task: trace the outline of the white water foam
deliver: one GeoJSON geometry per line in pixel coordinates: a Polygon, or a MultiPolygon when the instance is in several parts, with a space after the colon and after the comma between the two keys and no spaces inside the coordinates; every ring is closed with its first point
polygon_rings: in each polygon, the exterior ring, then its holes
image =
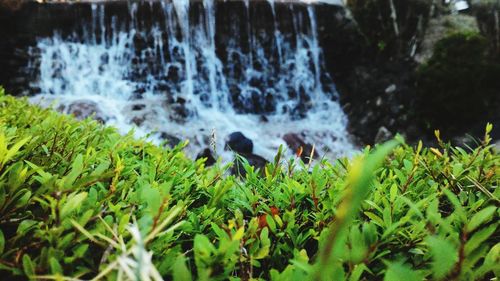
{"type": "MultiPolygon", "coordinates": [[[[307,143],[315,144],[320,154],[332,158],[350,154],[356,149],[350,141],[346,130],[347,119],[336,99],[334,83],[323,82],[322,52],[318,39],[314,6],[309,5],[306,11],[294,11],[291,5],[295,33],[287,36],[279,31],[273,1],[269,0],[274,19],[272,34],[273,47],[266,51],[261,34],[255,34],[248,18],[247,27],[249,31],[248,42],[235,35],[227,44],[227,58],[221,59],[217,56],[215,3],[211,0],[203,0],[204,11],[199,22],[190,22],[190,4],[188,0],[176,0],[172,2],[161,2],[163,21],[158,20],[150,30],[140,30],[137,15],[137,2],[130,6],[131,22],[121,25],[116,18],[105,24],[105,4],[92,4],[92,23],[85,26],[83,35],[65,38],[59,34],[38,40],[36,48],[40,55],[40,78],[33,86],[41,90],[30,101],[47,106],[55,103],[57,107],[65,107],[79,101],[94,101],[108,124],[116,126],[122,134],[134,129],[138,137],[152,133],[149,138],[154,142],[160,142],[162,132],[191,141],[186,153],[194,155],[209,145],[212,129],[217,133],[217,153],[227,161],[233,156],[224,150],[224,137],[238,130],[254,141],[254,152],[271,161],[280,145],[286,145],[282,138],[285,133],[303,134],[307,143]],[[256,106],[264,106],[267,98],[272,98],[274,110],[258,114],[250,113],[256,106]],[[133,38],[150,38],[145,48],[137,49],[133,38]],[[179,102],[183,111],[185,116],[179,117],[179,102]],[[298,118],[294,112],[305,107],[298,118]],[[244,110],[234,109],[238,103],[244,110]],[[238,95],[231,94],[237,89],[238,95]]],[[[246,15],[250,15],[250,5],[245,1],[246,15]]]]}

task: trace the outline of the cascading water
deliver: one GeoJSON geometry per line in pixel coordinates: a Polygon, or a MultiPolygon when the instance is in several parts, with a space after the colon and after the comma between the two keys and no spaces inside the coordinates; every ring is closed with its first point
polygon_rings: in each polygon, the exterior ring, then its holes
{"type": "Polygon", "coordinates": [[[274,1],[268,0],[273,16],[273,30],[266,32],[250,25],[251,5],[245,1],[246,19],[233,18],[226,41],[220,44],[216,38],[216,3],[212,0],[204,0],[196,19],[190,15],[193,4],[186,0],[149,4],[158,15],[150,26],[142,22],[137,2],[129,4],[130,20],[107,14],[105,4],[91,4],[92,22],[84,24],[69,37],[56,33],[51,38],[41,38],[33,49],[39,65],[39,76],[32,86],[39,92],[30,99],[34,102],[47,106],[54,104],[67,113],[71,105],[80,102],[91,102],[96,105],[105,123],[116,126],[123,134],[133,128],[138,136],[148,135],[151,140],[160,141],[166,134],[191,140],[186,152],[194,155],[208,145],[212,129],[217,133],[217,152],[229,161],[230,154],[223,153],[224,137],[235,131],[241,131],[254,142],[254,153],[270,160],[283,142],[282,138],[285,133],[302,133],[307,142],[316,144],[318,151],[331,157],[349,154],[354,150],[346,131],[347,120],[336,99],[337,95],[333,82],[321,63],[322,51],[319,45],[314,6],[309,4],[306,9],[296,9],[290,4],[289,11],[293,18],[293,32],[280,32],[274,1]],[[241,25],[250,33],[240,37],[241,25]]]}

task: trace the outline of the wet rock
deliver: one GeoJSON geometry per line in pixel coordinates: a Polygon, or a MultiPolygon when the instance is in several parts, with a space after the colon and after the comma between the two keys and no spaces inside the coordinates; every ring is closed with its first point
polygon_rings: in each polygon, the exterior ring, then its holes
{"type": "Polygon", "coordinates": [[[171,120],[182,123],[186,120],[186,119],[190,114],[190,112],[186,105],[186,101],[183,97],[178,97],[174,103],[170,105],[171,109],[171,113],[170,116],[171,120]]]}
{"type": "Polygon", "coordinates": [[[161,132],[160,137],[162,139],[166,141],[167,141],[167,145],[170,147],[174,147],[178,145],[181,141],[181,139],[171,134],[165,132],[161,132]]]}
{"type": "Polygon", "coordinates": [[[397,90],[397,86],[394,84],[392,84],[385,89],[385,93],[389,94],[395,92],[397,90]]]}
{"type": "Polygon", "coordinates": [[[381,143],[389,140],[393,138],[393,134],[386,128],[387,127],[381,126],[378,131],[375,137],[374,142],[375,143],[381,143]]]}
{"type": "MultiPolygon", "coordinates": [[[[262,175],[267,162],[268,163],[269,163],[266,159],[258,155],[252,154],[241,154],[240,157],[246,159],[244,160],[248,161],[249,165],[254,167],[255,169],[259,169],[262,175]]],[[[246,177],[246,172],[243,166],[242,159],[238,158],[235,158],[233,167],[231,169],[231,173],[234,175],[238,175],[242,177],[246,177]]]]}
{"type": "Polygon", "coordinates": [[[228,149],[240,154],[251,154],[253,151],[253,141],[248,138],[240,132],[233,132],[228,136],[226,140],[225,149],[228,150],[228,149]]]}
{"type": "Polygon", "coordinates": [[[144,104],[135,104],[132,106],[132,110],[135,111],[139,111],[145,109],[146,105],[144,104]]]}
{"type": "Polygon", "coordinates": [[[99,108],[98,104],[95,102],[87,100],[79,100],[81,101],[76,101],[70,104],[67,109],[67,113],[72,115],[79,120],[82,120],[91,117],[95,120],[103,124],[107,119],[103,113],[99,108]]]}
{"type": "MultiPolygon", "coordinates": [[[[301,150],[302,150],[300,156],[302,160],[302,161],[307,162],[306,163],[310,161],[310,157],[313,152],[313,146],[310,144],[305,142],[302,137],[298,134],[294,133],[288,133],[283,136],[283,139],[286,143],[290,149],[297,153],[301,150]]],[[[318,155],[316,151],[314,151],[313,158],[314,159],[315,159],[319,156],[318,155]]]]}
{"type": "Polygon", "coordinates": [[[137,126],[141,126],[144,122],[145,121],[145,117],[143,116],[136,116],[132,118],[131,122],[137,126]]]}
{"type": "Polygon", "coordinates": [[[205,162],[205,166],[213,166],[211,165],[215,164],[216,160],[212,153],[212,152],[209,148],[205,148],[204,150],[197,154],[196,159],[197,160],[204,158],[206,159],[205,162]]]}

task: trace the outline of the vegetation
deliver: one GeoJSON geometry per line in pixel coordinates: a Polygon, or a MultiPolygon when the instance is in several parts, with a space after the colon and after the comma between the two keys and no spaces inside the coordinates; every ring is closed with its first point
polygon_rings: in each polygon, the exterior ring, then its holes
{"type": "Polygon", "coordinates": [[[500,86],[500,64],[490,59],[487,54],[487,40],[478,33],[466,32],[464,33],[454,33],[441,40],[436,44],[432,58],[418,70],[417,86],[419,105],[418,111],[422,114],[422,119],[428,123],[428,127],[443,128],[444,132],[453,135],[465,134],[464,131],[451,131],[450,128],[459,128],[463,130],[467,128],[470,133],[474,125],[485,120],[492,119],[499,115],[496,109],[499,105],[498,90],[500,86]]]}
{"type": "Polygon", "coordinates": [[[128,280],[296,280],[400,280],[402,275],[408,280],[484,280],[500,276],[499,210],[498,167],[500,158],[490,143],[491,124],[476,148],[467,150],[444,143],[437,132],[439,148],[414,147],[393,141],[372,150],[368,147],[354,159],[339,159],[334,162],[322,161],[314,165],[302,163],[299,158],[283,159],[281,151],[262,173],[245,164],[246,176],[242,179],[228,175],[229,164],[205,168],[202,160],[194,162],[182,154],[183,143],[171,150],[158,147],[128,135],[121,136],[112,129],[88,120],[81,122],[0,93],[0,269],[7,280],[42,279],[63,279],[128,280]]]}

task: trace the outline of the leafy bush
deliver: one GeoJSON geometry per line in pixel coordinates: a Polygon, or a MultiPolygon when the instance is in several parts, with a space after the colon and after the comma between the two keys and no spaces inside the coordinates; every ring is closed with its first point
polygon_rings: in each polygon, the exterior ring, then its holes
{"type": "Polygon", "coordinates": [[[489,59],[487,55],[487,40],[478,33],[454,33],[436,43],[433,55],[427,64],[422,66],[418,71],[417,87],[419,104],[418,112],[422,113],[422,119],[426,121],[431,128],[439,128],[450,135],[456,135],[471,132],[475,125],[498,118],[497,108],[500,104],[498,92],[500,88],[500,64],[489,59]]]}
{"type": "Polygon", "coordinates": [[[498,166],[500,158],[489,142],[490,125],[479,147],[468,151],[440,142],[440,148],[412,147],[403,143],[396,147],[394,142],[378,147],[373,153],[369,147],[352,160],[339,159],[334,162],[323,161],[310,167],[296,159],[283,160],[281,151],[262,173],[245,164],[246,178],[241,179],[228,175],[229,165],[216,164],[214,168],[205,168],[202,160],[194,162],[182,154],[182,144],[170,150],[157,147],[142,140],[135,140],[131,135],[121,136],[112,129],[88,120],[82,122],[30,105],[25,101],[0,94],[0,269],[7,280],[40,279],[63,280],[65,275],[80,279],[111,280],[301,280],[400,280],[402,275],[408,280],[475,280],[499,277],[500,269],[498,166]]]}

